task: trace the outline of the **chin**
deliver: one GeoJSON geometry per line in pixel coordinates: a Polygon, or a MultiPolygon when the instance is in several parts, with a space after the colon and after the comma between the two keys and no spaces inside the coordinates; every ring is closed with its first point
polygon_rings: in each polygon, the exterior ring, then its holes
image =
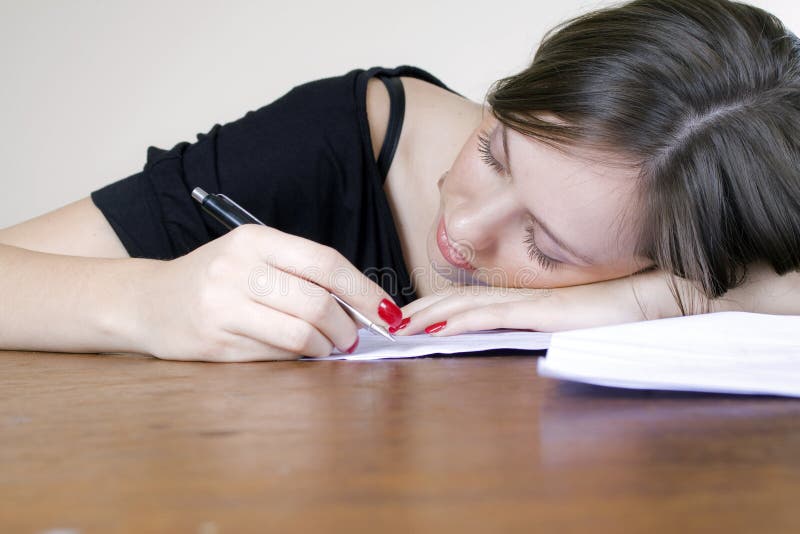
{"type": "Polygon", "coordinates": [[[484,286],[489,285],[473,276],[474,273],[448,264],[443,266],[432,260],[430,264],[434,272],[435,272],[441,277],[457,285],[464,286],[484,286]]]}

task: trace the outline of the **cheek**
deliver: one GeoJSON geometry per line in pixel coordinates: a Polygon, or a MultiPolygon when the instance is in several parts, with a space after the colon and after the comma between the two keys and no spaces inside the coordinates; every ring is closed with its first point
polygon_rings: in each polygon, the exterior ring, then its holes
{"type": "Polygon", "coordinates": [[[507,243],[504,248],[505,252],[497,258],[496,268],[487,270],[492,279],[491,285],[502,285],[508,287],[531,288],[553,288],[580,285],[610,280],[630,275],[642,268],[629,265],[623,266],[606,266],[584,267],[565,264],[551,270],[543,268],[534,260],[529,260],[524,244],[521,240],[517,245],[521,252],[517,253],[513,252],[513,242],[507,243]]]}

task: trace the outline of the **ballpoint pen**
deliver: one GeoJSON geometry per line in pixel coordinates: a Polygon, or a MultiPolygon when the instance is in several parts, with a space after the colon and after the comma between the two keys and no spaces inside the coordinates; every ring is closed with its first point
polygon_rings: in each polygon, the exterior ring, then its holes
{"type": "MultiPolygon", "coordinates": [[[[197,186],[192,192],[192,198],[198,202],[205,211],[230,230],[244,224],[265,224],[224,194],[210,194],[197,186]]],[[[359,324],[391,341],[397,341],[383,326],[376,324],[342,299],[337,295],[329,291],[329,293],[345,310],[359,324]]]]}

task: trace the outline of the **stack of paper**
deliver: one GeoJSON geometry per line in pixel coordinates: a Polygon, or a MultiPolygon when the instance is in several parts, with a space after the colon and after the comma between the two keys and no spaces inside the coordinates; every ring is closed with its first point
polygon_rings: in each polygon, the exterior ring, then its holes
{"type": "Polygon", "coordinates": [[[616,387],[800,396],[800,316],[785,316],[735,312],[716,313],[561,332],[552,336],[547,356],[537,364],[541,375],[616,387]]]}
{"type": "Polygon", "coordinates": [[[305,358],[309,360],[372,360],[388,358],[406,358],[436,354],[466,353],[496,349],[548,350],[547,356],[538,362],[540,375],[609,386],[643,389],[658,389],[753,394],[770,394],[800,397],[800,316],[769,315],[740,312],[715,313],[568,331],[553,334],[521,330],[495,330],[440,337],[423,334],[396,337],[395,343],[366,330],[360,331],[360,344],[354,355],[336,354],[327,358],[305,358]]]}

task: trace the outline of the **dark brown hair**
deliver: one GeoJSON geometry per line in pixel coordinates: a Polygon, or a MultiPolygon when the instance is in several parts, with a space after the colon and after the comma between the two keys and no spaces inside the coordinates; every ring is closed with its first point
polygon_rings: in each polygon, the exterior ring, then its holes
{"type": "MultiPolygon", "coordinates": [[[[546,34],[529,68],[494,83],[486,98],[497,120],[524,134],[557,147],[596,146],[623,157],[639,168],[637,216],[630,221],[637,226],[639,254],[652,260],[658,268],[691,281],[709,298],[717,297],[743,282],[749,264],[766,261],[779,275],[800,268],[800,42],[775,16],[752,6],[724,0],[640,0],[574,17],[546,34]],[[559,121],[544,120],[545,113],[555,116],[559,121]]],[[[672,285],[684,314],[686,308],[672,285]]]]}

